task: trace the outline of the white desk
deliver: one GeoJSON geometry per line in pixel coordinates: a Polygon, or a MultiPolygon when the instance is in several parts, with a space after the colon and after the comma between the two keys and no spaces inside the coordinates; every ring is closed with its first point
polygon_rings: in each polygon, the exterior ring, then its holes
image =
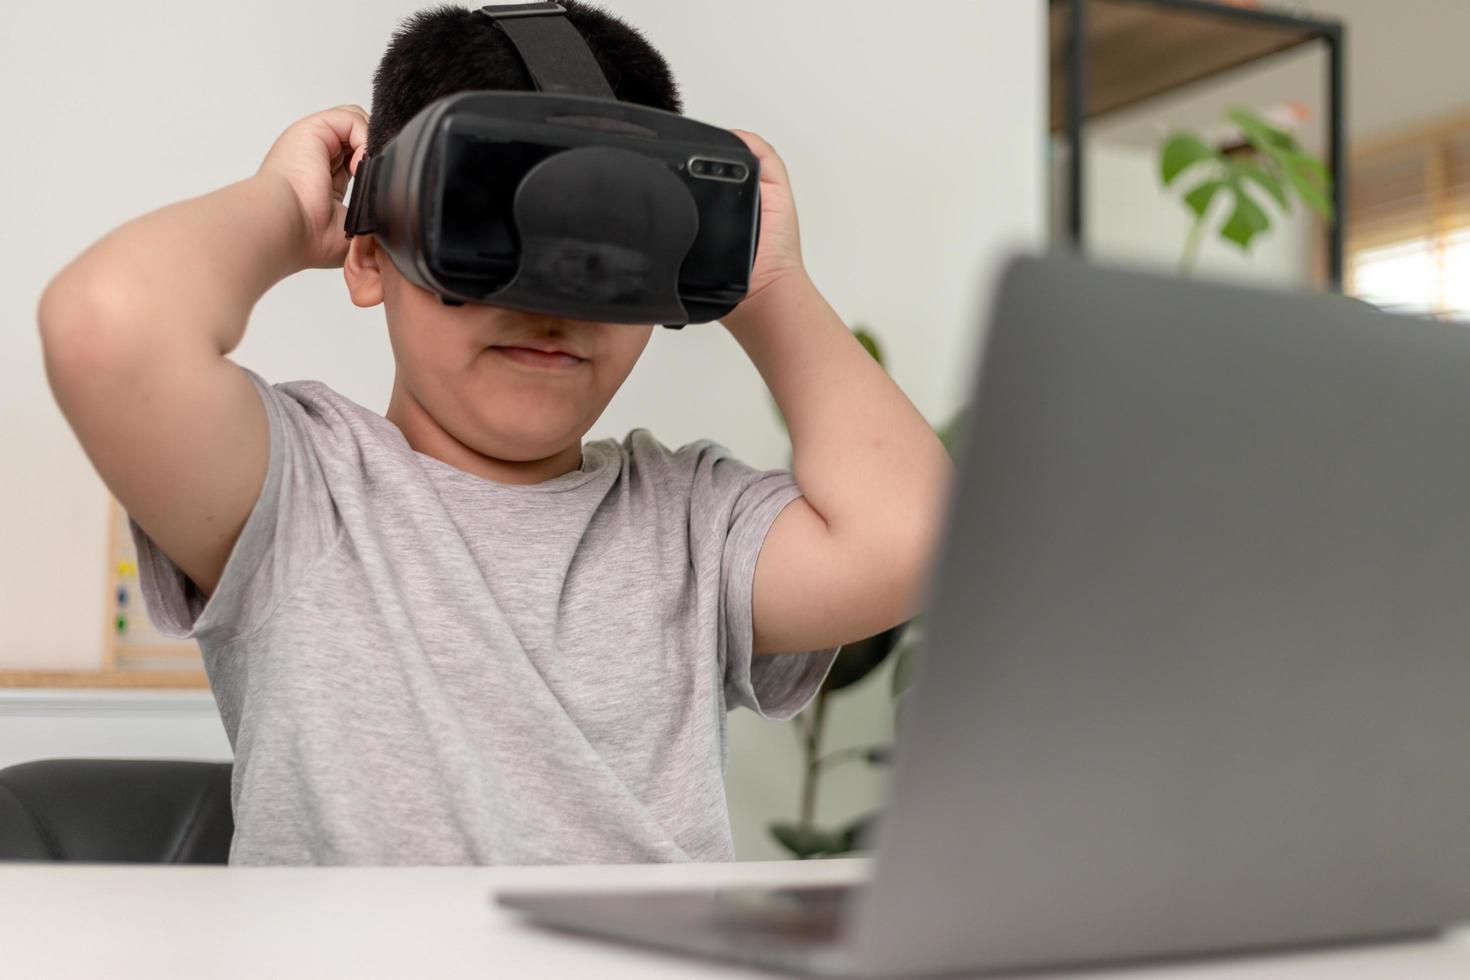
{"type": "MultiPolygon", "coordinates": [[[[696,882],[826,882],[854,880],[867,872],[865,859],[827,861],[637,866],[500,868],[257,868],[0,864],[0,975],[9,978],[106,978],[112,980],[187,978],[412,978],[585,977],[606,980],[709,976],[769,978],[771,974],[536,929],[487,900],[497,886],[661,887],[696,882]]],[[[1462,980],[1470,976],[1470,930],[1434,942],[1087,974],[1084,980],[1234,980],[1238,978],[1310,980],[1462,980]]]]}

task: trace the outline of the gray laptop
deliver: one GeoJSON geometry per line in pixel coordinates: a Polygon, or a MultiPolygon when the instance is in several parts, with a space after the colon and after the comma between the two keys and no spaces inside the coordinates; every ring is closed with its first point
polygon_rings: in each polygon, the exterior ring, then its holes
{"type": "Polygon", "coordinates": [[[945,542],[930,576],[923,642],[868,881],[852,888],[719,888],[650,894],[500,893],[498,901],[563,928],[826,976],[915,976],[1081,966],[1411,937],[1470,920],[1470,327],[1387,315],[1351,300],[1177,280],[1057,258],[1015,260],[1007,267],[977,364],[945,542]]]}

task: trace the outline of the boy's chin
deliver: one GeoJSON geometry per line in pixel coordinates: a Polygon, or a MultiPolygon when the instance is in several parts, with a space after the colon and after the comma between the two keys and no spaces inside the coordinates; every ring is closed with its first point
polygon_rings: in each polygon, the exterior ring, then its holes
{"type": "MultiPolygon", "coordinates": [[[[580,435],[570,424],[524,426],[511,430],[502,425],[492,427],[487,425],[481,445],[481,452],[505,462],[534,462],[552,457],[574,445],[580,445],[580,435]]],[[[499,418],[515,418],[514,414],[499,418]]]]}
{"type": "Polygon", "coordinates": [[[580,442],[581,434],[585,431],[584,418],[599,414],[590,392],[576,392],[564,385],[549,384],[523,374],[517,377],[483,377],[459,393],[459,416],[470,422],[479,435],[480,451],[508,461],[526,461],[544,459],[580,442]]]}

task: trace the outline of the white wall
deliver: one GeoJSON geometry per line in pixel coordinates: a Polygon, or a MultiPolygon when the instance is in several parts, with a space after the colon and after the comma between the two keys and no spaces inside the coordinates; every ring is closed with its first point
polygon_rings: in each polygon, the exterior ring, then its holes
{"type": "Polygon", "coordinates": [[[1470,35],[1470,5],[1462,0],[1414,0],[1405,4],[1378,0],[1313,0],[1311,7],[1320,14],[1342,20],[1348,26],[1346,99],[1350,139],[1373,139],[1422,121],[1470,109],[1470,60],[1466,56],[1466,42],[1470,35]]]}
{"type": "Polygon", "coordinates": [[[231,749],[212,696],[208,691],[56,690],[0,689],[0,768],[33,759],[78,757],[230,760],[231,749]]]}
{"type": "MultiPolygon", "coordinates": [[[[0,339],[0,666],[89,667],[101,656],[106,492],[59,412],[46,385],[33,318],[45,282],[93,240],[134,216],[249,176],[279,132],[302,115],[343,102],[370,107],[372,71],[399,20],[425,3],[264,1],[225,9],[188,0],[144,0],[129,4],[12,4],[0,39],[0,125],[10,136],[0,144],[4,329],[0,339]]],[[[892,375],[932,423],[946,421],[963,401],[989,277],[1002,250],[1042,239],[1042,0],[938,0],[925,6],[917,31],[879,2],[754,0],[732,5],[673,0],[606,0],[667,54],[693,118],[758,132],[774,144],[791,170],[808,266],[817,284],[847,322],[872,325],[887,347],[892,375]]],[[[645,425],[670,446],[711,436],[756,466],[786,466],[788,448],[756,371],[722,327],[713,324],[656,334],[638,367],[587,438],[618,436],[645,425]]],[[[375,411],[385,410],[393,369],[381,312],[351,306],[339,271],[309,270],[284,281],[260,301],[234,358],[274,382],[318,378],[375,411]]],[[[795,806],[795,740],[787,728],[736,713],[730,781],[741,857],[776,856],[760,825],[795,806]]],[[[857,696],[834,720],[834,744],[882,737],[888,707],[876,683],[868,702],[857,696]]],[[[871,774],[853,773],[829,786],[822,816],[834,819],[869,806],[878,786],[871,774]]]]}

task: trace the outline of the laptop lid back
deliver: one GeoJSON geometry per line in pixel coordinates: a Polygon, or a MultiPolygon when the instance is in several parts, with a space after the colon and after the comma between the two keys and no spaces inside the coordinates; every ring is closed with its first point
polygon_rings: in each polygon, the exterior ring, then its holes
{"type": "Polygon", "coordinates": [[[876,973],[1072,964],[1393,936],[1470,918],[1470,329],[1386,315],[1350,300],[1196,283],[1056,258],[1015,260],[1003,278],[975,383],[946,540],[932,574],[916,687],[906,711],[871,887],[853,924],[862,959],[876,973]]]}

